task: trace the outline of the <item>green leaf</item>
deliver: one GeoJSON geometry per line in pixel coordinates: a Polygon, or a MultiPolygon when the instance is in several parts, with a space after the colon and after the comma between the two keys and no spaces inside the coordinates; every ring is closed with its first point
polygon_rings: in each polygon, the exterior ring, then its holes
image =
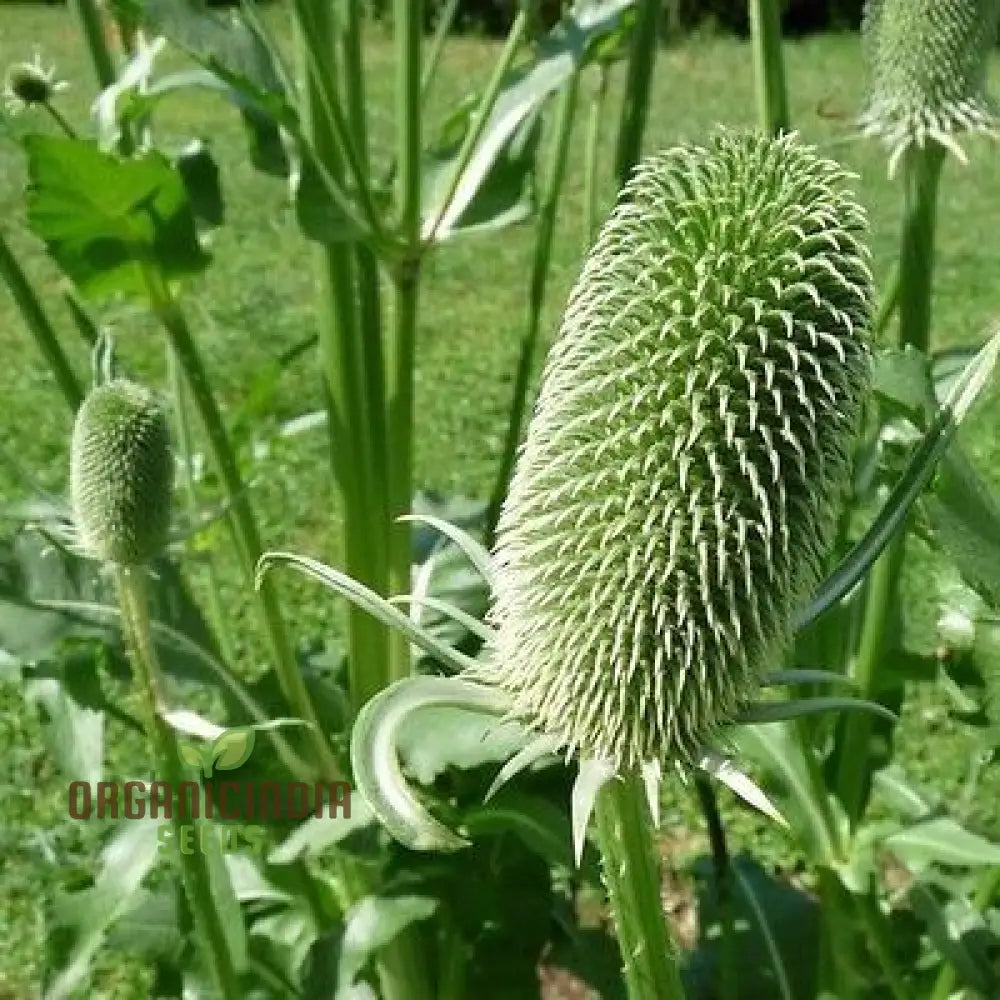
{"type": "Polygon", "coordinates": [[[142,882],[158,859],[158,837],[159,821],[143,820],[123,823],[102,852],[102,867],[92,888],[58,897],[55,905],[56,921],[70,932],[70,939],[60,965],[46,981],[43,1000],[67,1000],[89,981],[92,961],[102,943],[107,929],[129,909],[142,882]]]}
{"type": "Polygon", "coordinates": [[[254,746],[256,734],[254,727],[249,726],[229,729],[213,741],[213,754],[215,758],[215,767],[220,770],[233,770],[239,767],[249,759],[254,746]]]}
{"type": "Polygon", "coordinates": [[[932,531],[932,541],[952,559],[966,583],[995,608],[1000,608],[1000,504],[962,453],[953,448],[942,462],[932,491],[921,500],[932,531]]]}
{"type": "Polygon", "coordinates": [[[247,965],[247,936],[240,903],[237,897],[221,847],[216,825],[203,820],[208,829],[203,839],[205,856],[208,869],[213,904],[220,921],[233,965],[238,973],[244,971],[247,965]]]}
{"type": "Polygon", "coordinates": [[[532,169],[537,142],[536,119],[543,104],[568,80],[577,69],[592,60],[602,39],[619,32],[632,0],[608,0],[577,5],[538,47],[538,58],[527,67],[514,71],[504,85],[469,162],[463,170],[453,197],[446,203],[452,175],[457,167],[457,143],[449,149],[440,148],[429,153],[434,168],[428,171],[429,183],[425,186],[422,209],[424,239],[443,240],[466,229],[493,228],[523,217],[522,203],[525,180],[532,169]]]}
{"type": "Polygon", "coordinates": [[[328,849],[357,831],[373,824],[377,819],[365,799],[356,794],[351,800],[350,816],[335,816],[311,817],[294,830],[282,843],[274,848],[268,856],[268,864],[281,865],[289,864],[301,858],[315,858],[324,855],[328,849]]]}
{"type": "Polygon", "coordinates": [[[33,135],[24,139],[29,161],[28,222],[35,233],[44,240],[51,255],[81,290],[89,295],[127,294],[145,296],[146,289],[142,266],[153,266],[168,280],[200,272],[209,260],[199,245],[193,214],[181,176],[160,153],[152,151],[125,162],[102,152],[93,141],[33,135]]]}
{"type": "Polygon", "coordinates": [[[357,241],[365,235],[365,229],[330,197],[315,157],[303,149],[303,156],[294,192],[294,203],[297,223],[306,237],[320,243],[329,244],[357,241]]]}
{"type": "Polygon", "coordinates": [[[377,953],[403,930],[415,922],[425,920],[437,910],[437,900],[412,894],[394,897],[366,897],[353,906],[346,916],[338,975],[338,990],[345,990],[353,985],[358,976],[377,953]]]}
{"type": "Polygon", "coordinates": [[[952,385],[950,392],[916,450],[904,474],[893,490],[879,514],[864,536],[820,587],[813,599],[796,617],[795,628],[802,631],[825,611],[849,593],[862,578],[906,520],[910,508],[932,477],[935,467],[949,445],[957,429],[991,375],[1000,351],[1000,332],[996,332],[952,385]]]}
{"type": "Polygon", "coordinates": [[[927,356],[910,344],[902,349],[888,349],[878,352],[873,363],[873,390],[882,400],[896,409],[918,426],[924,426],[937,408],[931,376],[931,364],[927,356]]]}
{"type": "Polygon", "coordinates": [[[570,869],[574,867],[571,827],[565,812],[550,801],[540,796],[507,791],[495,797],[489,804],[467,810],[462,817],[463,829],[473,841],[483,836],[509,832],[520,838],[526,846],[548,862],[570,869]]]}
{"type": "Polygon", "coordinates": [[[224,204],[218,167],[205,143],[200,140],[194,140],[175,158],[175,165],[186,190],[193,214],[199,220],[212,227],[222,226],[224,219],[224,204]]]}
{"type": "Polygon", "coordinates": [[[965,866],[1000,865],[1000,846],[963,828],[957,821],[949,817],[937,817],[919,822],[885,838],[883,845],[916,873],[933,864],[965,866]]]}

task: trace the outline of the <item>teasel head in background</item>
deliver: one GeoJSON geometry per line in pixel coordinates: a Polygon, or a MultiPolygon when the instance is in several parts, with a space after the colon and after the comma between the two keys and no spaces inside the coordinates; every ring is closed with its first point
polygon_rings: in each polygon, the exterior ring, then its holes
{"type": "Polygon", "coordinates": [[[859,121],[864,133],[882,139],[890,151],[889,171],[892,176],[902,155],[913,145],[922,148],[933,140],[952,151],[963,163],[966,157],[956,137],[965,132],[995,133],[996,113],[986,89],[989,58],[996,43],[1000,2],[996,0],[867,0],[862,31],[869,76],[868,101],[859,121]]]}
{"type": "Polygon", "coordinates": [[[73,430],[71,450],[70,492],[77,543],[83,554],[100,562],[125,567],[145,565],[161,553],[167,544],[170,521],[170,497],[174,471],[166,411],[154,393],[143,386],[125,379],[115,379],[93,389],[79,408],[73,430]]]}

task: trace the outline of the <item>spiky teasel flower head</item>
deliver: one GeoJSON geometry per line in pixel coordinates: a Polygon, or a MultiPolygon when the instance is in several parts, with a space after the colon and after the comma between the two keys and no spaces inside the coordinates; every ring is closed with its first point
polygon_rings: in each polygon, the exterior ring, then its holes
{"type": "Polygon", "coordinates": [[[953,136],[964,131],[992,132],[996,116],[986,93],[988,61],[996,39],[1000,0],[867,0],[862,34],[870,75],[869,99],[860,121],[864,133],[882,138],[890,150],[890,175],[905,149],[934,139],[952,150],[964,162],[964,154],[953,136]]]}
{"type": "Polygon", "coordinates": [[[68,87],[66,82],[57,79],[55,67],[46,68],[42,65],[40,53],[36,52],[32,61],[15,63],[8,67],[5,76],[3,94],[9,113],[16,114],[28,107],[47,104],[55,95],[68,87]]]}
{"type": "Polygon", "coordinates": [[[844,171],[795,139],[720,132],[704,147],[685,145],[651,157],[638,167],[585,263],[545,369],[539,398],[498,529],[492,622],[496,630],[483,678],[508,693],[514,714],[579,757],[609,761],[620,770],[667,759],[690,762],[757,692],[763,671],[779,666],[790,639],[792,615],[816,584],[848,473],[852,443],[869,375],[867,328],[870,294],[863,211],[844,187],[844,171]]]}
{"type": "Polygon", "coordinates": [[[167,415],[154,394],[141,385],[118,378],[93,390],[78,410],[72,436],[70,484],[73,515],[81,549],[91,558],[122,566],[142,565],[160,553],[167,542],[173,469],[167,415]]]}

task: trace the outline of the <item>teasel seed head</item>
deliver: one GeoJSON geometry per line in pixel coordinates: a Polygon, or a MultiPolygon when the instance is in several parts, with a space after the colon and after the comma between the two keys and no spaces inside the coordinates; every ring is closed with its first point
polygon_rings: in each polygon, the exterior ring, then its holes
{"type": "Polygon", "coordinates": [[[966,159],[954,136],[965,131],[993,132],[995,112],[986,92],[988,61],[996,41],[1000,0],[867,0],[862,33],[870,77],[869,98],[859,123],[866,134],[880,137],[890,149],[890,175],[904,151],[913,145],[922,147],[932,139],[951,149],[962,160],[966,159]]]}
{"type": "Polygon", "coordinates": [[[90,558],[122,566],[135,566],[147,563],[162,551],[166,543],[169,525],[173,466],[166,413],[154,394],[146,388],[131,381],[116,379],[91,391],[78,411],[72,435],[70,484],[72,508],[81,547],[90,558]]]}
{"type": "Polygon", "coordinates": [[[870,281],[863,209],[844,188],[845,171],[788,135],[779,139],[721,131],[704,147],[685,145],[648,158],[637,169],[583,266],[546,365],[536,408],[498,527],[492,623],[496,631],[480,676],[509,694],[514,714],[579,757],[610,761],[619,770],[670,759],[689,764],[756,693],[763,673],[780,665],[790,640],[792,615],[816,586],[849,474],[852,446],[869,377],[870,281]]]}

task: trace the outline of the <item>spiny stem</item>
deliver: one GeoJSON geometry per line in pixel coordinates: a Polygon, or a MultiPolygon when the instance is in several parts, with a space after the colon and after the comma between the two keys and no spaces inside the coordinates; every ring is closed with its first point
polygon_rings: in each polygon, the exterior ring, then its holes
{"type": "Polygon", "coordinates": [[[778,3],[774,0],[750,0],[750,15],[754,62],[754,72],[757,95],[759,125],[768,134],[776,137],[789,130],[790,122],[782,52],[781,19],[778,3]]]}
{"type": "Polygon", "coordinates": [[[642,141],[645,130],[649,105],[649,97],[658,39],[659,18],[662,7],[661,0],[638,0],[636,17],[632,32],[631,50],[616,151],[615,169],[619,187],[623,187],[631,175],[632,170],[640,158],[642,141]]]}
{"type": "MultiPolygon", "coordinates": [[[[180,796],[185,774],[174,733],[161,715],[164,705],[162,680],[151,635],[144,568],[115,567],[115,580],[125,631],[131,650],[133,663],[146,706],[154,755],[172,796],[180,796]]],[[[226,1000],[240,1000],[242,993],[221,919],[214,903],[209,870],[204,854],[197,849],[189,853],[178,851],[185,892],[195,920],[197,942],[213,977],[218,994],[226,1000]]],[[[180,844],[183,828],[193,822],[198,825],[199,821],[187,818],[178,801],[170,811],[175,840],[180,844]]]]}
{"type": "Polygon", "coordinates": [[[623,961],[629,1000],[685,1000],[674,946],[666,924],[660,892],[660,877],[651,822],[642,781],[638,775],[631,774],[607,783],[598,795],[595,814],[604,875],[623,961]]]}
{"type": "Polygon", "coordinates": [[[266,577],[255,587],[255,568],[263,550],[259,527],[206,370],[183,313],[162,276],[150,267],[144,273],[148,295],[153,312],[163,327],[175,352],[205,431],[211,455],[227,494],[238,536],[242,568],[248,585],[256,597],[256,603],[270,648],[279,682],[291,707],[306,723],[317,765],[324,778],[332,779],[339,776],[340,770],[324,735],[294,655],[274,584],[266,577]]]}
{"type": "Polygon", "coordinates": [[[485,532],[487,547],[491,545],[516,458],[527,401],[530,378],[536,355],[545,293],[549,271],[557,208],[564,182],[577,100],[580,70],[576,69],[568,80],[560,101],[551,161],[540,204],[530,286],[528,328],[522,340],[505,442],[492,496],[487,510],[485,532]]]}
{"type": "Polygon", "coordinates": [[[70,409],[75,412],[83,400],[83,391],[57,335],[32,286],[14,254],[0,232],[0,273],[7,285],[39,349],[45,358],[70,409]]]}

